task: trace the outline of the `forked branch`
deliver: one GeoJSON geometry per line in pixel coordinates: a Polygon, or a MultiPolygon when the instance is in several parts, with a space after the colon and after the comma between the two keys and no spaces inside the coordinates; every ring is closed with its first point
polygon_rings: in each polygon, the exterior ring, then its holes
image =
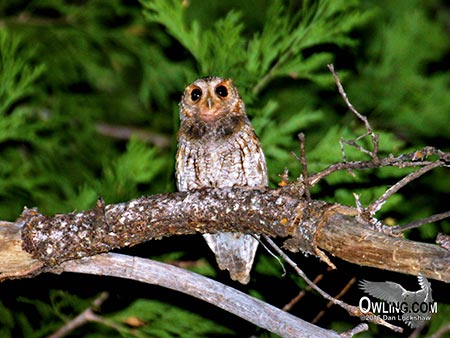
{"type": "Polygon", "coordinates": [[[450,252],[436,245],[415,242],[376,231],[371,225],[355,218],[357,211],[353,208],[311,200],[307,201],[298,195],[298,182],[276,189],[258,190],[247,188],[204,189],[196,191],[162,194],[144,197],[125,203],[105,205],[100,201],[92,210],[48,217],[28,208],[16,223],[5,223],[0,228],[0,279],[24,277],[44,271],[66,261],[103,253],[119,247],[130,246],[153,239],[159,239],[166,236],[224,231],[259,234],[285,238],[284,248],[291,251],[302,251],[322,257],[319,252],[325,251],[352,263],[416,275],[419,271],[429,278],[450,282],[450,252]]]}
{"type": "MultiPolygon", "coordinates": [[[[97,255],[115,249],[169,236],[199,233],[236,232],[268,236],[284,238],[283,248],[293,252],[301,251],[318,257],[329,265],[334,266],[326,253],[356,264],[416,275],[420,273],[429,278],[450,282],[450,260],[449,239],[443,235],[439,239],[442,246],[410,241],[401,237],[401,231],[423,224],[427,221],[435,221],[449,216],[450,212],[444,212],[410,224],[393,228],[386,227],[375,219],[374,215],[394,193],[428,171],[438,167],[449,167],[450,155],[430,146],[409,154],[381,158],[378,153],[378,135],[374,133],[369,121],[352,106],[332,65],[330,69],[346,105],[364,124],[366,132],[355,140],[344,141],[372,158],[367,161],[347,162],[344,153],[344,162],[334,164],[318,173],[308,174],[304,135],[300,133],[301,149],[302,179],[290,184],[284,172],[279,189],[226,188],[222,189],[209,188],[195,191],[154,195],[114,205],[106,205],[101,198],[92,210],[47,217],[34,209],[25,209],[17,222],[0,222],[0,280],[33,276],[42,272],[59,272],[68,271],[111,275],[153,283],[191,294],[201,299],[212,286],[188,276],[181,286],[168,286],[170,281],[178,282],[178,278],[164,277],[154,269],[141,269],[141,265],[150,261],[115,255],[97,255]],[[331,173],[341,170],[354,170],[387,167],[422,167],[399,181],[368,207],[364,207],[359,203],[356,208],[322,202],[311,198],[309,188],[331,173]],[[372,139],[372,150],[363,149],[357,142],[366,135],[372,139]],[[147,276],[140,275],[138,271],[147,271],[147,276]]],[[[226,301],[216,299],[215,294],[208,301],[271,331],[287,337],[313,335],[319,328],[266,307],[265,303],[246,303],[248,299],[232,303],[241,305],[246,308],[227,308],[226,301]],[[252,313],[253,307],[259,313],[252,313]]],[[[284,257],[302,277],[307,278],[286,255],[284,257]]],[[[346,305],[324,293],[325,298],[341,306],[346,305]]],[[[335,332],[323,330],[321,336],[337,336],[335,332]]],[[[351,314],[358,315],[357,308],[346,306],[351,314]]],[[[355,328],[354,333],[366,327],[355,328]]],[[[164,266],[165,270],[170,271],[170,267],[164,266]]],[[[232,294],[238,298],[243,295],[232,294]]]]}

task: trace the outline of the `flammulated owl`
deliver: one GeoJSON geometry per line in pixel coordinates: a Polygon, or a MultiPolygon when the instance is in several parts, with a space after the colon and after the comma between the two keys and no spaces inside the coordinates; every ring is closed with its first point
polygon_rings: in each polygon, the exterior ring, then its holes
{"type": "MultiPolygon", "coordinates": [[[[267,171],[265,159],[260,143],[249,120],[245,110],[245,106],[231,80],[217,77],[206,77],[197,80],[188,86],[185,90],[180,103],[180,118],[181,122],[178,137],[178,150],[176,158],[176,178],[179,191],[184,191],[208,187],[216,187],[220,188],[238,186],[266,187],[268,183],[267,171]]],[[[203,235],[214,254],[220,269],[229,270],[231,278],[244,284],[248,283],[258,243],[257,239],[251,236],[238,233],[218,233],[203,235]]]]}

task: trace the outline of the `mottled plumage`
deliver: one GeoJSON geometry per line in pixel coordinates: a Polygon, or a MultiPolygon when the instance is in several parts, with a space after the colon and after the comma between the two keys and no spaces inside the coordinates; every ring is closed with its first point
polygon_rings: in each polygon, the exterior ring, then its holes
{"type": "MultiPolygon", "coordinates": [[[[242,186],[263,187],[267,186],[267,171],[265,159],[260,143],[252,127],[245,111],[245,106],[231,80],[214,77],[206,77],[195,81],[186,88],[180,103],[180,129],[178,135],[178,150],[176,160],[176,175],[178,190],[184,191],[208,187],[222,187],[242,186]]],[[[258,244],[258,240],[251,236],[237,233],[204,234],[204,236],[209,246],[215,254],[217,262],[220,268],[229,270],[231,278],[245,284],[249,282],[249,276],[258,244]]]]}

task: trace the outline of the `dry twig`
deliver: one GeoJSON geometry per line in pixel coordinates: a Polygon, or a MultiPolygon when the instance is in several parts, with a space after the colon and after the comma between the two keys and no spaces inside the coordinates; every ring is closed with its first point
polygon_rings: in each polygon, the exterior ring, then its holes
{"type": "Polygon", "coordinates": [[[369,213],[371,217],[378,211],[379,211],[384,204],[388,199],[390,197],[402,188],[414,180],[418,178],[427,172],[435,168],[443,165],[443,162],[437,161],[433,163],[423,167],[416,171],[409,174],[392,186],[379,198],[375,201],[371,203],[371,205],[367,208],[369,213]]]}
{"type": "Polygon", "coordinates": [[[420,158],[416,157],[417,153],[421,154],[425,153],[429,156],[436,155],[441,163],[442,168],[450,166],[450,154],[442,151],[433,147],[425,147],[425,148],[406,154],[402,154],[396,157],[392,155],[379,159],[377,163],[370,161],[356,161],[336,163],[331,165],[319,172],[309,176],[309,183],[311,186],[316,184],[325,177],[337,171],[346,170],[356,170],[371,169],[385,167],[396,167],[400,168],[413,167],[419,167],[431,165],[437,161],[430,161],[424,160],[424,156],[420,158]]]}
{"type": "Polygon", "coordinates": [[[403,332],[403,329],[401,328],[386,322],[379,317],[372,314],[373,313],[364,313],[358,308],[360,307],[350,305],[331,296],[327,293],[321,289],[308,278],[305,274],[292,259],[267,236],[264,236],[265,239],[274,249],[287,263],[293,267],[296,272],[311,288],[317,292],[324,298],[328,300],[335,305],[339,306],[347,311],[349,315],[359,317],[366,316],[368,318],[372,318],[368,321],[385,326],[396,332],[403,332]],[[367,316],[368,315],[372,315],[374,316],[367,316]]]}
{"type": "MultiPolygon", "coordinates": [[[[360,120],[364,123],[366,129],[366,133],[358,137],[357,139],[348,141],[349,140],[342,140],[346,143],[357,148],[358,150],[371,156],[373,162],[377,162],[378,158],[379,140],[379,135],[375,134],[367,118],[358,112],[353,106],[350,102],[345,91],[337,73],[334,68],[334,64],[329,64],[328,67],[334,78],[339,92],[345,103],[351,112],[360,120]],[[370,135],[373,147],[372,151],[367,150],[357,144],[358,140],[370,135]]],[[[344,156],[345,159],[345,153],[344,156]]]]}
{"type": "Polygon", "coordinates": [[[112,321],[104,318],[96,314],[95,310],[99,308],[102,304],[108,297],[108,292],[102,292],[93,302],[92,306],[88,308],[81,313],[77,316],[65,324],[59,329],[55,332],[46,338],[61,338],[73,331],[77,328],[82,326],[88,323],[93,322],[100,323],[115,329],[119,331],[120,327],[112,321]]]}
{"type": "Polygon", "coordinates": [[[392,228],[392,233],[395,234],[403,232],[407,230],[419,227],[425,224],[427,224],[441,220],[450,217],[450,211],[449,211],[441,213],[437,214],[436,214],[426,218],[415,221],[412,222],[404,225],[393,227],[392,228]]]}
{"type": "MultiPolygon", "coordinates": [[[[371,156],[371,161],[347,162],[343,152],[345,162],[334,164],[316,174],[308,175],[303,135],[299,135],[301,146],[301,158],[304,186],[288,182],[286,171],[278,189],[259,190],[248,188],[205,189],[194,191],[154,195],[115,205],[105,205],[101,199],[92,210],[48,217],[28,208],[15,223],[0,222],[0,280],[30,276],[47,271],[71,271],[115,276],[153,283],[191,294],[197,298],[210,297],[208,301],[260,326],[287,337],[302,336],[321,328],[302,324],[297,318],[279,317],[264,303],[246,303],[249,299],[241,299],[242,295],[232,293],[233,302],[231,308],[218,293],[206,294],[207,290],[218,287],[222,296],[223,285],[217,286],[188,275],[165,275],[172,269],[165,265],[149,267],[147,260],[113,255],[96,255],[114,249],[168,236],[198,233],[236,232],[262,235],[311,287],[332,303],[345,308],[350,315],[361,316],[359,309],[330,296],[310,281],[298,267],[268,236],[285,238],[284,248],[293,252],[301,251],[318,256],[332,266],[324,251],[352,263],[411,274],[421,273],[427,277],[450,282],[450,251],[436,245],[412,242],[373,230],[373,216],[392,195],[405,185],[431,169],[450,165],[450,155],[432,147],[427,147],[409,154],[380,158],[378,154],[379,135],[375,134],[366,117],[360,114],[349,101],[333,65],[329,65],[339,91],[350,111],[365,124],[366,132],[354,140],[344,142],[371,156]],[[398,182],[367,208],[363,208],[356,195],[357,209],[310,199],[309,188],[331,173],[341,170],[355,170],[386,167],[423,167],[398,182]],[[372,142],[372,150],[365,149],[356,142],[369,135],[372,142]],[[439,160],[426,160],[433,155],[439,160]],[[261,311],[265,312],[263,318],[259,318],[261,311]],[[306,192],[306,199],[301,198],[306,192]]],[[[392,233],[449,216],[450,211],[392,229],[392,233]]],[[[69,325],[75,326],[88,320],[96,320],[95,313],[87,312],[69,325]]],[[[396,330],[400,329],[381,320],[376,322],[396,330]]],[[[335,332],[324,330],[323,335],[336,336],[335,332]]],[[[355,332],[364,329],[365,325],[354,328],[355,332]]]]}
{"type": "MultiPolygon", "coordinates": [[[[290,303],[285,304],[282,309],[285,311],[290,311],[293,307],[296,304],[305,296],[307,291],[311,291],[313,289],[309,286],[307,286],[307,287],[299,292],[298,295],[291,299],[292,300],[288,302],[290,303]]],[[[320,274],[316,276],[316,277],[312,282],[317,285],[323,278],[325,276],[322,274],[320,274]]]]}
{"type": "Polygon", "coordinates": [[[303,133],[299,133],[298,136],[300,143],[300,160],[302,168],[302,176],[303,178],[302,182],[304,183],[305,187],[305,196],[308,201],[312,200],[311,199],[311,195],[309,189],[310,188],[309,183],[307,165],[306,153],[305,148],[305,136],[303,133]]]}
{"type": "Polygon", "coordinates": [[[352,337],[357,334],[366,331],[368,331],[369,328],[367,324],[365,323],[361,323],[352,329],[348,331],[342,333],[339,335],[343,338],[348,338],[352,337]]]}
{"type": "MultiPolygon", "coordinates": [[[[338,300],[342,298],[348,291],[356,282],[356,278],[354,277],[349,280],[349,281],[345,286],[334,298],[338,300]]],[[[319,321],[325,314],[325,310],[321,310],[313,319],[313,320],[310,322],[314,324],[319,322],[319,321]]],[[[331,308],[333,304],[333,302],[328,302],[326,306],[327,309],[331,308]]]]}
{"type": "Polygon", "coordinates": [[[139,281],[145,283],[157,285],[184,293],[205,301],[236,315],[258,326],[283,337],[340,337],[336,332],[318,327],[264,302],[243,293],[231,287],[192,272],[170,265],[146,259],[118,254],[110,253],[64,263],[55,272],[71,272],[92,274],[106,276],[111,276],[139,281]]]}
{"type": "Polygon", "coordinates": [[[120,126],[113,125],[105,123],[97,123],[95,127],[98,133],[110,137],[116,138],[122,140],[129,140],[133,136],[134,136],[143,141],[156,146],[160,148],[166,148],[170,147],[172,140],[169,136],[161,134],[153,133],[147,130],[139,128],[134,127],[120,126]]]}

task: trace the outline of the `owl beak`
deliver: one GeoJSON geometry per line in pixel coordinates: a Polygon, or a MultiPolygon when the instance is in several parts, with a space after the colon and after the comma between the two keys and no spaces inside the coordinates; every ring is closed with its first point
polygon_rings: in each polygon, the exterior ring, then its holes
{"type": "Polygon", "coordinates": [[[207,105],[209,109],[211,109],[213,105],[213,101],[209,96],[207,99],[207,105]]]}
{"type": "Polygon", "coordinates": [[[220,110],[213,108],[219,106],[215,104],[215,102],[214,98],[209,95],[204,98],[204,101],[202,101],[202,105],[200,108],[199,115],[203,120],[208,121],[212,121],[216,119],[220,114],[220,110]]]}

